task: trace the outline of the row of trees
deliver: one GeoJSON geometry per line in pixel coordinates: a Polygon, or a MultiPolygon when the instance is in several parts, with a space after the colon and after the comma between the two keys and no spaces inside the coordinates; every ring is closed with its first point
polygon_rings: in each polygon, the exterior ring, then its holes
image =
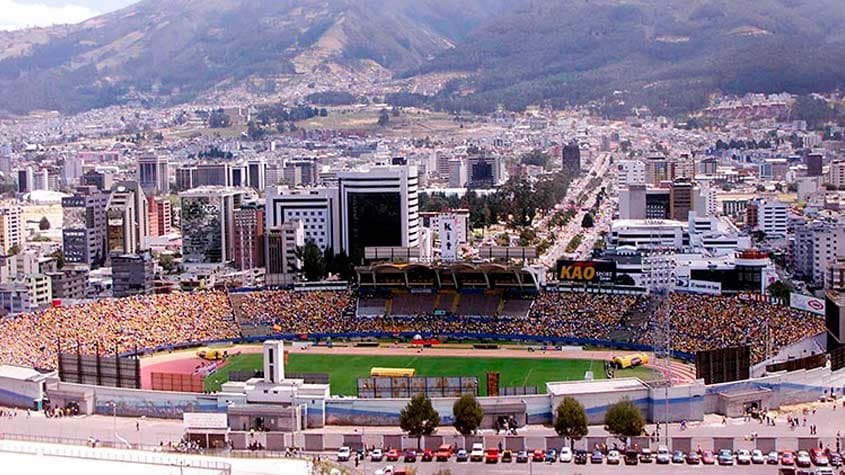
{"type": "Polygon", "coordinates": [[[313,282],[325,279],[329,274],[336,275],[342,280],[351,280],[354,274],[354,269],[353,262],[344,251],[335,254],[332,248],[328,247],[323,251],[310,239],[304,246],[296,250],[296,256],[302,262],[298,270],[307,281],[313,282]]]}
{"type": "MultiPolygon", "coordinates": [[[[440,423],[440,416],[426,396],[420,393],[412,399],[400,413],[400,428],[410,436],[418,438],[418,448],[421,437],[432,435],[437,429],[440,423]]],[[[572,397],[565,397],[556,408],[553,425],[555,431],[559,436],[569,439],[571,445],[589,434],[587,414],[582,404],[572,397]]],[[[605,416],[604,427],[610,433],[621,438],[635,437],[641,435],[645,426],[645,421],[639,409],[628,399],[624,399],[609,408],[605,416]]],[[[453,425],[458,432],[465,436],[473,434],[480,426],[484,415],[483,410],[475,397],[471,395],[464,395],[453,404],[453,425]]]]}

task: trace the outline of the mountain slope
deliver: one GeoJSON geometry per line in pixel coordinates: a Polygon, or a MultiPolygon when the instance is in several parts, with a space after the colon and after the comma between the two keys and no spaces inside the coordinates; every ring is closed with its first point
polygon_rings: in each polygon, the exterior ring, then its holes
{"type": "Polygon", "coordinates": [[[215,85],[254,76],[291,74],[329,62],[372,61],[388,69],[404,69],[420,65],[427,58],[451,46],[484,18],[504,9],[507,0],[473,0],[458,2],[431,0],[146,0],[127,8],[74,26],[0,34],[0,109],[23,111],[40,108],[74,111],[119,102],[129,90],[148,94],[187,97],[215,85]]]}

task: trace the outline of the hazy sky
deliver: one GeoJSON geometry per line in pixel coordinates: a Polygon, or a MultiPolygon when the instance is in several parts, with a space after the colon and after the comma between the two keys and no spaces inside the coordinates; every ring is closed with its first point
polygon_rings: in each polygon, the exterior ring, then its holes
{"type": "Polygon", "coordinates": [[[0,30],[8,30],[24,28],[34,26],[46,26],[65,23],[76,23],[100,14],[115,10],[135,2],[136,0],[0,0],[0,30]]]}

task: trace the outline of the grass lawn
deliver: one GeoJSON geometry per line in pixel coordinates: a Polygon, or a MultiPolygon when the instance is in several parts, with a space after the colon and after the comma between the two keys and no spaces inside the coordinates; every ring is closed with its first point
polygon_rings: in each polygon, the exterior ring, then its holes
{"type": "MultiPolygon", "coordinates": [[[[337,395],[357,395],[357,378],[369,376],[371,367],[416,368],[418,376],[477,376],[481,395],[486,395],[486,372],[500,372],[500,386],[535,386],[544,393],[546,381],[582,380],[586,371],[592,370],[596,379],[604,379],[603,361],[593,360],[533,359],[513,358],[482,358],[419,356],[322,355],[297,353],[289,355],[286,371],[300,373],[326,373],[330,375],[331,393],[337,395]]],[[[261,369],[262,363],[262,354],[244,354],[231,357],[228,364],[205,380],[205,390],[218,391],[222,383],[228,381],[229,371],[261,369]]],[[[647,380],[654,373],[651,369],[641,367],[617,371],[617,377],[639,377],[647,380]]]]}

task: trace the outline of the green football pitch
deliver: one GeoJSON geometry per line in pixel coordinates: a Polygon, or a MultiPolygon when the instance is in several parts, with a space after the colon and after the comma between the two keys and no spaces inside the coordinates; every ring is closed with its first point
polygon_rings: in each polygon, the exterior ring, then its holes
{"type": "MultiPolygon", "coordinates": [[[[603,362],[599,360],[504,358],[480,357],[396,356],[341,355],[291,354],[284,370],[293,373],[324,373],[329,374],[332,395],[357,396],[357,378],[368,377],[371,367],[415,368],[418,376],[474,376],[478,378],[480,395],[486,395],[486,372],[500,372],[500,386],[536,386],[540,392],[545,392],[545,382],[583,380],[586,371],[593,371],[594,379],[605,379],[603,362]]],[[[260,370],[262,366],[262,354],[242,354],[230,358],[227,364],[205,379],[205,389],[209,391],[219,391],[222,383],[227,382],[230,371],[241,371],[260,370]]],[[[616,371],[616,377],[638,377],[645,380],[653,376],[653,370],[642,367],[616,371]]]]}

